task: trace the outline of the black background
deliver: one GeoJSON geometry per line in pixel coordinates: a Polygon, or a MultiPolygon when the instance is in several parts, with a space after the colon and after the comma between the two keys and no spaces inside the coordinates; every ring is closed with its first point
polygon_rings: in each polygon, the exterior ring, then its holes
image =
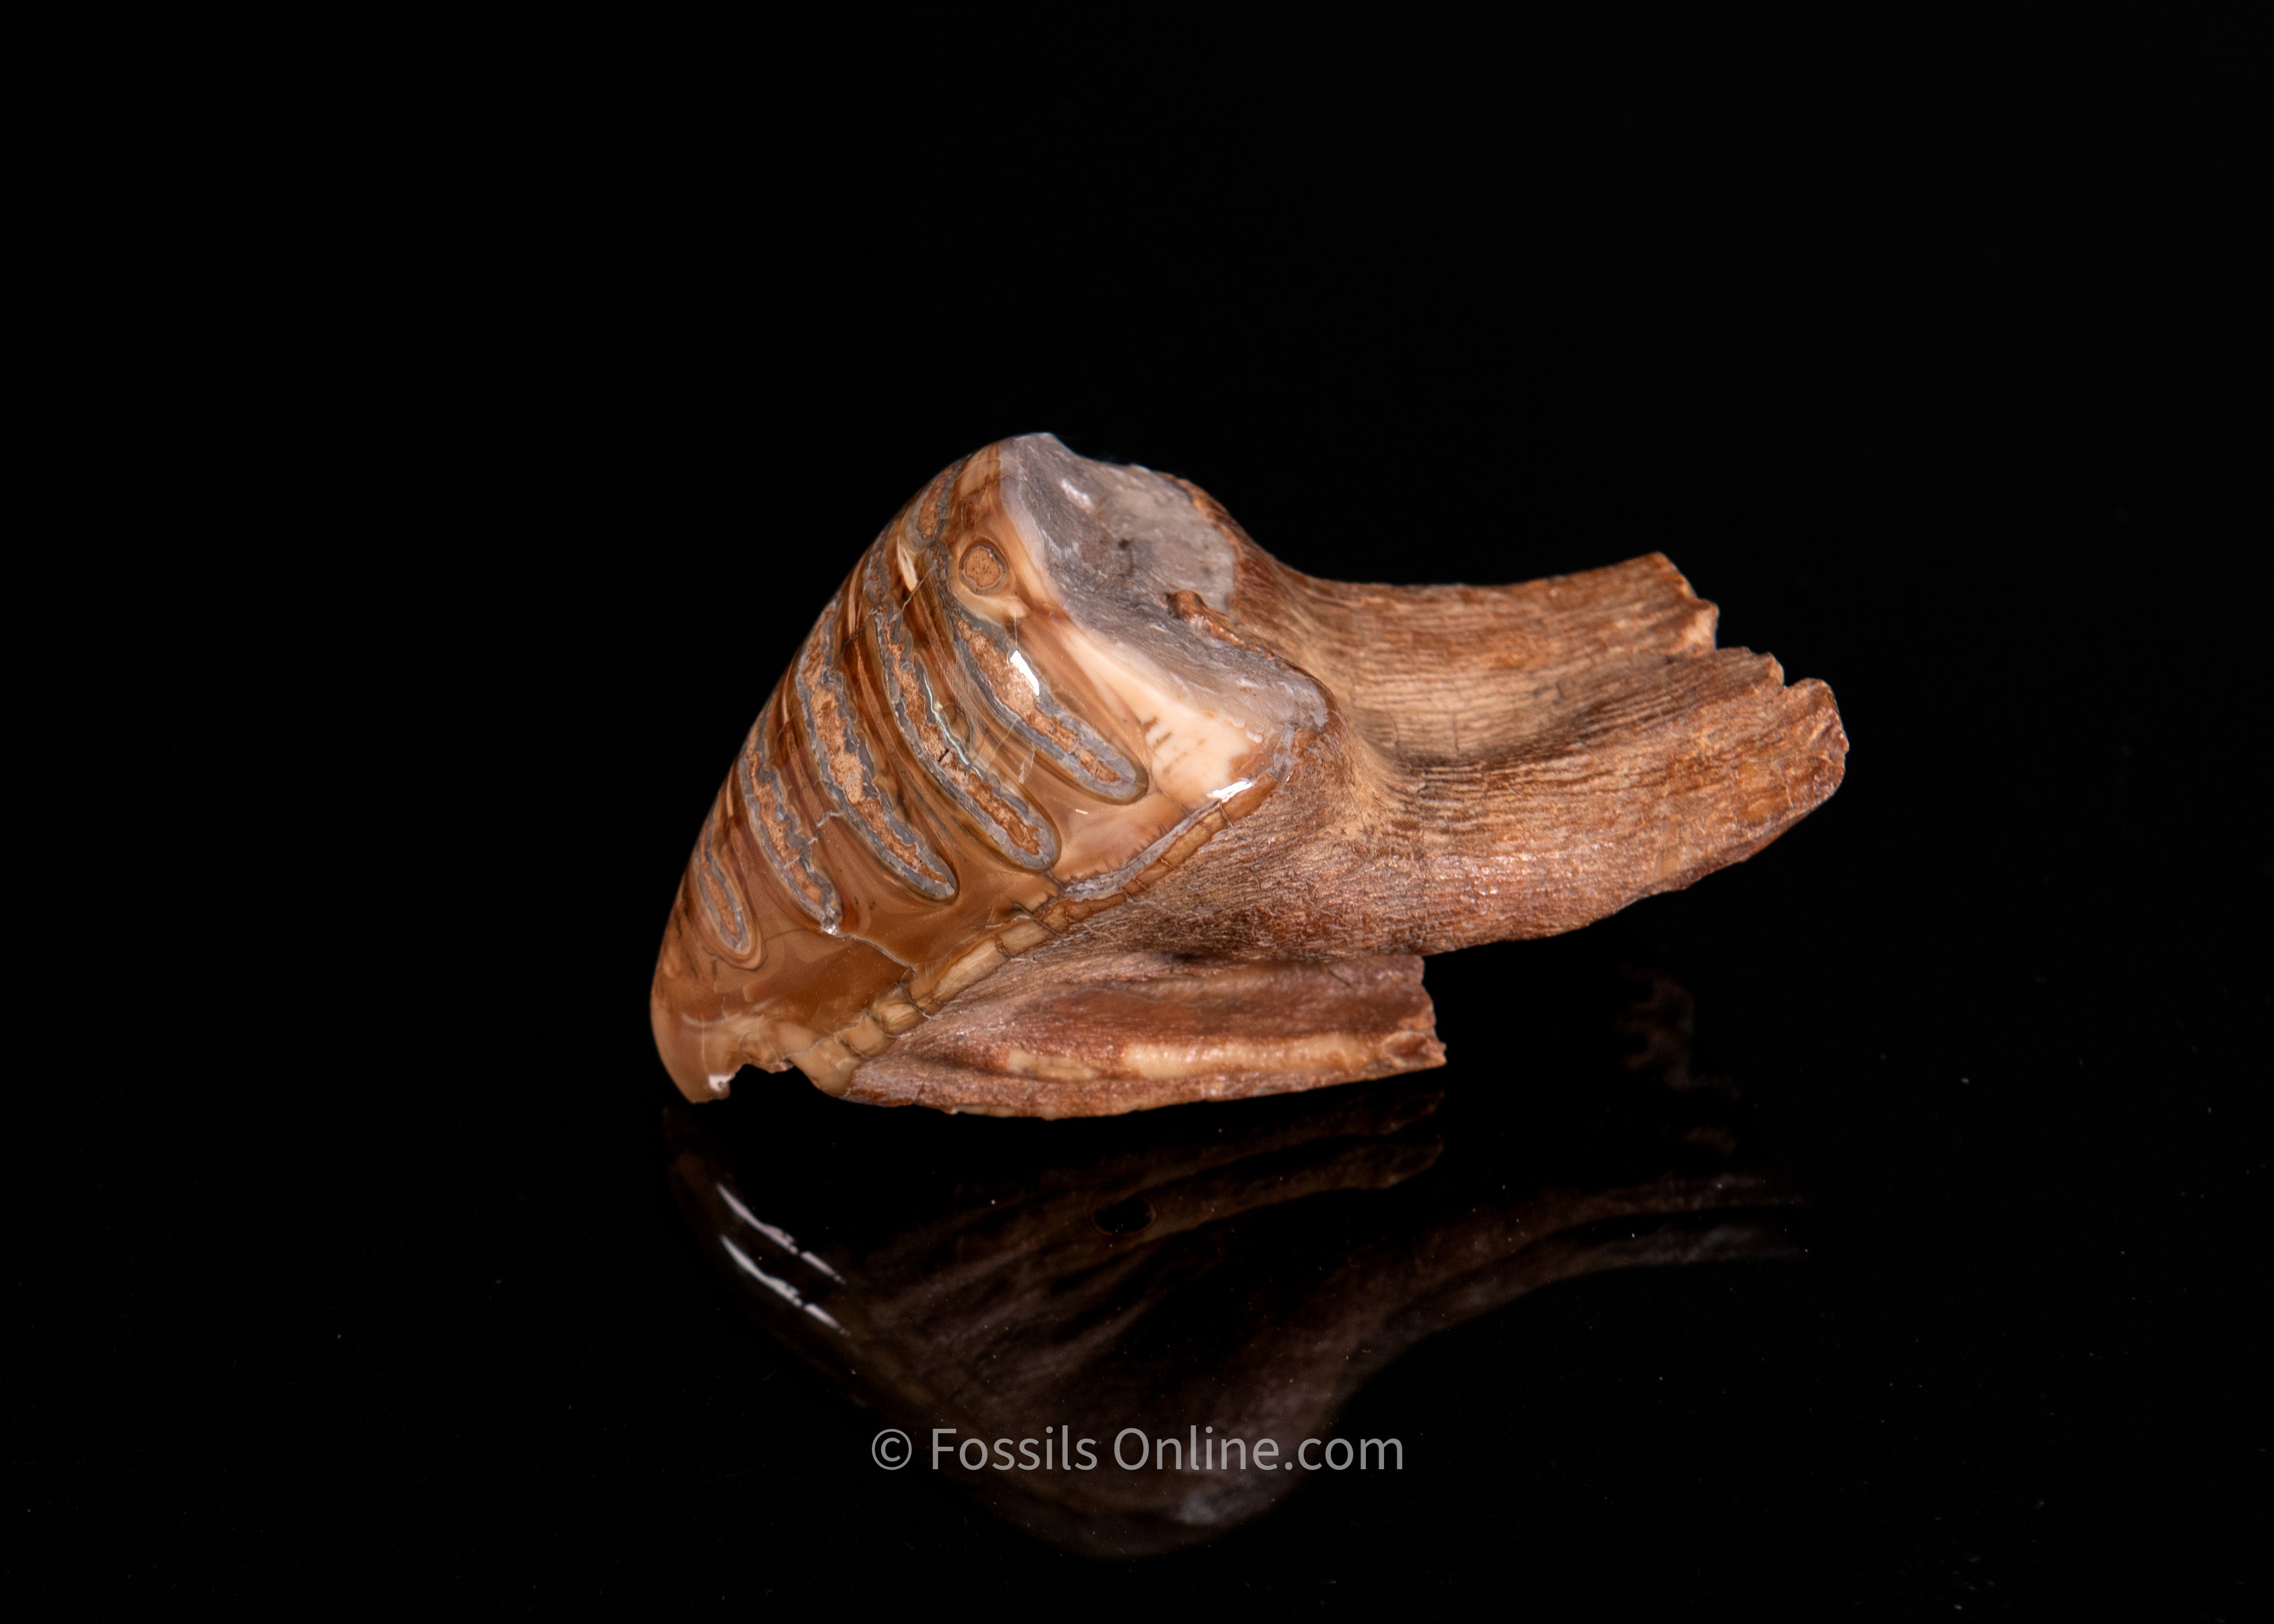
{"type": "MultiPolygon", "coordinates": [[[[2238,1618],[2263,1601],[2266,1418],[2252,1332],[2263,1310],[2266,857],[2258,632],[2266,597],[2263,65],[2223,33],[2098,14],[2055,27],[1671,36],[1637,19],[1588,39],[1376,20],[1365,30],[1129,12],[1076,38],[1050,19],[869,19],[827,42],[757,32],[488,38],[202,37],[170,45],[120,124],[104,387],[161,557],[133,575],[134,661],[158,720],[109,722],[176,810],[142,921],[181,944],[157,975],[93,974],[95,1020],[140,1031],[26,1151],[61,1191],[42,1211],[34,1332],[64,1357],[29,1397],[25,1558],[129,1593],[526,1602],[978,1601],[1028,1609],[1361,1605],[1419,1596],[1628,1617],[1696,1603],[1810,1614],[2042,1616],[2124,1591],[2167,1617],[2238,1618]],[[1452,1089],[1523,1088],[1567,987],[1649,965],[1696,993],[1699,1064],[1736,1080],[1818,1212],[1806,1260],[1576,1281],[1417,1348],[1359,1395],[1344,1430],[1408,1440],[1401,1479],[1320,1478],[1262,1522],[1185,1556],[1101,1565],[1035,1545],[935,1480],[872,1467],[864,1418],[743,1320],[708,1273],[664,1190],[646,979],[686,849],[733,749],[819,604],[882,522],[937,467],[992,439],[1047,427],[1078,450],[1194,477],[1289,565],[1339,579],[1513,581],[1664,550],[1722,611],[1721,636],[1833,685],[1854,748],[1834,801],[1756,860],[1563,940],[1431,961],[1452,1089]]],[[[760,1115],[794,1073],[717,1109],[760,1115]]]]}

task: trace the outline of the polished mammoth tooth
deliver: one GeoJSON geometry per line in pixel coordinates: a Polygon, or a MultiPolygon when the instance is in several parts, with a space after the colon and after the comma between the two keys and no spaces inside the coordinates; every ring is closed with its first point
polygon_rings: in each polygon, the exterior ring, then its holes
{"type": "Polygon", "coordinates": [[[945,470],[885,527],[823,613],[766,703],[704,823],[670,919],[651,996],[658,1047],[689,1099],[721,1097],[739,1067],[799,1068],[825,1091],[855,1101],[1023,1116],[1084,1116],[1318,1086],[1442,1064],[1418,955],[1567,930],[1755,853],[1826,798],[1839,784],[1847,744],[1829,689],[1811,680],[1788,687],[1773,658],[1714,646],[1714,613],[1662,555],[1514,586],[1403,588],[1323,582],[1279,566],[1196,485],[1141,468],[1091,462],[1043,433],[998,442],[945,470]]]}

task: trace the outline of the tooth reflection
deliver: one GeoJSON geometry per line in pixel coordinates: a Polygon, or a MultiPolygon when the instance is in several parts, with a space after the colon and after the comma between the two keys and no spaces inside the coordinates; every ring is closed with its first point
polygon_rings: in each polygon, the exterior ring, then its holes
{"type": "Polygon", "coordinates": [[[1558,1032],[1536,1033],[1523,1076],[1455,1071],[1270,1099],[1068,1123],[975,1121],[885,1111],[814,1125],[783,1119],[834,1102],[789,1086],[728,1107],[666,1112],[674,1187],[697,1232],[723,1247],[742,1300],[859,1402],[921,1440],[940,1426],[963,1440],[1096,1440],[1099,1469],[998,1470],[999,1462],[960,1473],[998,1512],[1064,1546],[1099,1553],[1168,1550],[1216,1537],[1272,1507],[1318,1466],[1318,1449],[1292,1470],[1227,1470],[1215,1440],[1276,1440],[1285,1462],[1304,1439],[1332,1440],[1337,1417],[1371,1375],[1418,1341],[1556,1282],[1608,1269],[1789,1256],[1790,1188],[1742,1152],[1743,1118],[1731,1087],[1690,1075],[1689,994],[1662,977],[1644,989],[1605,976],[1570,999],[1558,1032]],[[1195,1470],[1120,1470],[1104,1453],[1122,1428],[1185,1441],[1195,1470]],[[770,1273],[732,1237],[757,1235],[783,1255],[770,1273]]]}
{"type": "Polygon", "coordinates": [[[842,1333],[845,1327],[817,1304],[807,1302],[794,1287],[764,1271],[730,1239],[721,1237],[721,1244],[734,1262],[743,1272],[787,1301],[830,1327],[842,1333]]]}
{"type": "Polygon", "coordinates": [[[835,1281],[841,1281],[841,1276],[827,1263],[809,1252],[802,1250],[789,1233],[755,1216],[728,1186],[719,1184],[714,1185],[716,1192],[725,1205],[748,1225],[793,1254],[802,1259],[835,1281]]]}

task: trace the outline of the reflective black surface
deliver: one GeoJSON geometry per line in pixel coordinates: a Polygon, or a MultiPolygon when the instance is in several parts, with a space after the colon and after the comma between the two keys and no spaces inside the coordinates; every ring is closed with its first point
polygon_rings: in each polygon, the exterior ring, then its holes
{"type": "Polygon", "coordinates": [[[941,1471],[972,1483],[982,1504],[1055,1545],[1097,1556],[1146,1554],[1199,1544],[1271,1509],[1314,1470],[1405,1470],[1404,1440],[1338,1440],[1338,1417],[1367,1379],[1417,1342],[1547,1286],[1606,1270],[1801,1257],[1791,1216],[1802,1197],[1740,1147],[1736,1086],[1690,1072],[1690,996],[1665,976],[1614,976],[1591,965],[1569,985],[1528,988],[1503,1006],[1524,1034],[1520,1060],[1298,1095],[1096,1122],[973,1124],[930,1113],[847,1113],[810,1090],[775,1088],[764,1113],[671,1107],[666,1118],[674,1187],[703,1248],[755,1316],[860,1405],[902,1428],[914,1460],[885,1445],[891,1469],[941,1471]]]}
{"type": "Polygon", "coordinates": [[[78,365],[100,523],[35,540],[102,567],[19,618],[79,617],[21,700],[82,752],[30,778],[76,921],[19,1026],[71,1043],[18,1076],[19,1523],[8,1572],[102,1599],[259,1598],[309,1608],[1014,1609],[1027,1615],[1411,1607],[1657,1619],[1679,1607],[1785,1616],[2244,1618],[2263,1611],[2266,966],[2263,305],[2263,73],[2213,37],[2100,12],[2028,34],[1502,41],[1388,20],[1359,38],[1192,19],[983,47],[945,23],[808,48],[778,36],[221,41],[156,99],[96,97],[120,169],[86,194],[123,237],[66,328],[124,346],[78,365]],[[1288,564],[1340,580],[1516,580],[1664,549],[1723,613],[1721,635],[1832,684],[1855,748],[1834,800],[1757,859],[1572,936],[1429,960],[1449,1066],[1409,1082],[1117,1124],[1012,1124],[858,1112],[779,1078],[682,1112],[653,1057],[644,1003],[659,928],[704,808],[773,677],[877,524],[954,455],[1033,428],[1199,479],[1288,564]],[[879,1468],[879,1428],[1111,1437],[1129,1417],[1148,1431],[1401,1440],[1404,1469],[1119,1476],[879,1468]]]}

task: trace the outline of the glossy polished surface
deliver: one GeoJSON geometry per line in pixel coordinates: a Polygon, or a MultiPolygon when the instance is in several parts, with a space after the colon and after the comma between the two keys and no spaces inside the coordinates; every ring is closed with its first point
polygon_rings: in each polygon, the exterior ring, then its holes
{"type": "Polygon", "coordinates": [[[722,1099],[740,1069],[800,1070],[826,1094],[859,1102],[1059,1119],[1296,1091],[1442,1064],[1418,956],[1569,929],[1753,855],[1825,801],[1841,780],[1849,742],[1828,687],[1745,650],[1717,648],[1717,614],[1662,554],[1513,585],[1397,586],[1323,581],[1283,566],[1190,480],[1076,455],[1048,432],[1002,440],[944,469],[886,523],[797,649],[712,803],[669,918],[649,996],[657,1049],[685,1097],[722,1099]]]}
{"type": "Polygon", "coordinates": [[[844,1094],[859,1066],[978,981],[1156,883],[1228,823],[1253,812],[1290,770],[1298,732],[1324,726],[1327,708],[1315,683],[1261,650],[1192,633],[1167,606],[1180,597],[1201,616],[1231,605],[1238,545],[1186,487],[1156,473],[1083,459],[1040,433],[989,447],[937,473],[883,529],[817,620],[762,712],[704,826],[658,966],[651,1009],[659,1053],[689,1099],[724,1097],[738,1068],[799,1066],[829,1094],[844,1094]]]}

